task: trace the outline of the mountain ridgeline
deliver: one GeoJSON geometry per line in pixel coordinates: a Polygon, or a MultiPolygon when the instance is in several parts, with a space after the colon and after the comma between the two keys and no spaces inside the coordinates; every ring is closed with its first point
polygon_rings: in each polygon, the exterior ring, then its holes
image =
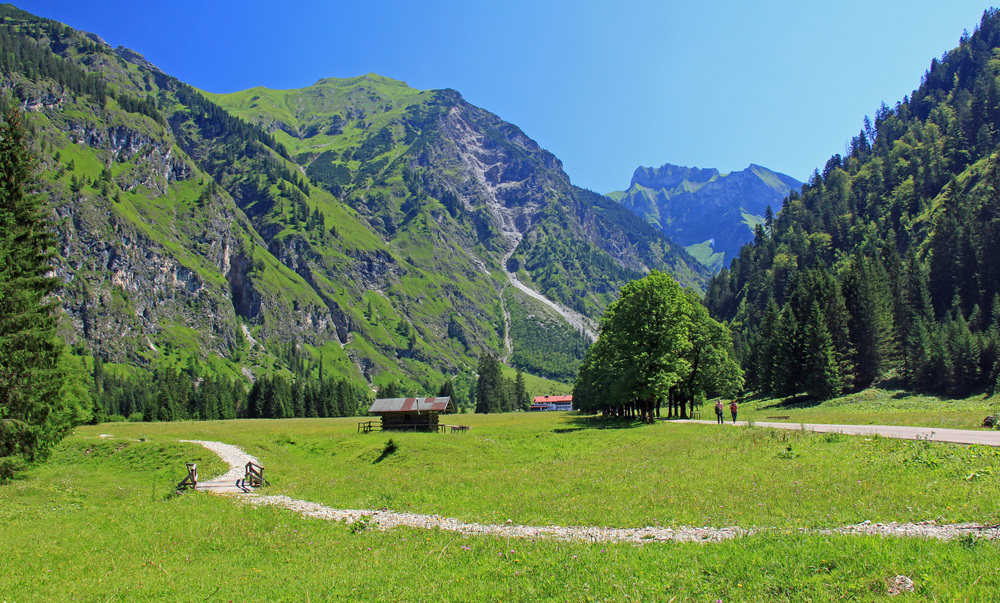
{"type": "Polygon", "coordinates": [[[94,354],[110,374],[171,370],[243,380],[272,375],[288,380],[338,377],[356,384],[402,382],[409,393],[435,392],[447,376],[464,396],[471,386],[479,355],[491,351],[531,373],[567,380],[574,376],[588,342],[550,306],[559,305],[596,320],[623,284],[654,269],[668,271],[688,286],[702,288],[709,273],[657,230],[606,197],[572,186],[559,161],[514,126],[466,102],[453,90],[420,91],[376,75],[320,81],[303,90],[277,91],[260,88],[226,95],[205,94],[160,71],[133,50],[111,47],[98,37],[5,5],[0,8],[0,87],[8,100],[21,108],[33,143],[41,185],[55,221],[64,337],[81,354],[94,354]],[[546,305],[509,285],[514,275],[550,300],[546,305]]]}
{"type": "Polygon", "coordinates": [[[963,35],[957,48],[932,61],[917,90],[893,107],[883,105],[852,140],[846,156],[835,155],[796,193],[789,194],[777,216],[756,228],[754,241],[743,247],[738,258],[710,282],[706,302],[714,317],[732,321],[749,384],[757,390],[783,396],[804,393],[820,398],[885,379],[918,391],[957,396],[996,388],[1000,370],[1000,267],[995,254],[1000,245],[1000,71],[1000,12],[988,10],[973,35],[963,35]]]}
{"type": "Polygon", "coordinates": [[[629,188],[609,195],[634,213],[657,227],[674,242],[686,248],[692,255],[713,272],[717,272],[737,255],[742,246],[753,239],[755,226],[764,223],[768,208],[780,208],[782,200],[792,191],[800,191],[802,183],[786,175],[752,164],[745,170],[722,174],[717,169],[701,169],[666,164],[658,168],[640,167],[635,170],[629,188]]]}

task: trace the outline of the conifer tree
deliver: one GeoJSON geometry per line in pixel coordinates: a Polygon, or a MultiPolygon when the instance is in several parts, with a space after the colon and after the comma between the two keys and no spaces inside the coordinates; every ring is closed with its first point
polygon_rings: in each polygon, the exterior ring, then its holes
{"type": "Polygon", "coordinates": [[[801,360],[802,371],[801,378],[801,386],[811,397],[823,400],[838,396],[843,388],[832,337],[824,321],[818,302],[814,301],[807,320],[802,329],[802,350],[803,356],[801,360]]]}
{"type": "Polygon", "coordinates": [[[33,192],[35,180],[34,163],[28,148],[20,113],[10,108],[0,129],[0,478],[9,476],[26,462],[45,457],[50,449],[71,427],[79,411],[59,394],[65,380],[59,364],[62,345],[56,336],[55,303],[48,298],[58,285],[57,278],[48,276],[54,239],[46,223],[41,197],[33,192]]]}
{"type": "Polygon", "coordinates": [[[528,410],[531,405],[531,398],[527,390],[525,382],[524,375],[522,368],[518,367],[516,372],[514,396],[515,402],[515,408],[522,410],[528,410]]]}
{"type": "Polygon", "coordinates": [[[476,413],[502,412],[506,403],[506,395],[499,360],[493,353],[484,353],[480,358],[478,368],[479,377],[476,386],[476,413]]]}

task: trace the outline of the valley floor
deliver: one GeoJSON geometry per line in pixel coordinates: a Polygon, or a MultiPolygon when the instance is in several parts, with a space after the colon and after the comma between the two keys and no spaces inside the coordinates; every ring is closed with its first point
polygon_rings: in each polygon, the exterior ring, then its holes
{"type": "Polygon", "coordinates": [[[1000,448],[805,431],[665,422],[649,425],[599,420],[569,412],[461,416],[472,428],[466,435],[357,433],[357,418],[105,424],[79,427],[43,462],[0,488],[0,531],[13,554],[0,556],[0,599],[8,601],[579,601],[874,601],[903,590],[922,600],[994,600],[1000,585],[1000,539],[992,525],[1000,522],[1000,448]],[[272,484],[261,505],[247,504],[255,498],[174,494],[187,462],[196,462],[201,475],[236,477],[247,457],[260,459],[272,484]],[[226,462],[203,445],[179,441],[230,442],[226,462]],[[305,513],[336,515],[339,509],[366,510],[325,522],[305,513]],[[656,536],[690,530],[691,538],[659,541],[656,536]],[[950,541],[928,536],[945,526],[954,531],[950,541]],[[630,539],[597,540],[610,525],[610,536],[635,535],[630,539]],[[727,528],[733,537],[715,540],[727,528]]]}

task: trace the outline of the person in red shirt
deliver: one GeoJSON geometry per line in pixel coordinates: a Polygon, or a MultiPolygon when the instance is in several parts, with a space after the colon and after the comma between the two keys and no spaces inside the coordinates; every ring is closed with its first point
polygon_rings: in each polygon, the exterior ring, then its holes
{"type": "Polygon", "coordinates": [[[737,423],[736,422],[737,417],[738,405],[736,401],[734,400],[730,405],[730,409],[732,416],[733,424],[737,423]]]}

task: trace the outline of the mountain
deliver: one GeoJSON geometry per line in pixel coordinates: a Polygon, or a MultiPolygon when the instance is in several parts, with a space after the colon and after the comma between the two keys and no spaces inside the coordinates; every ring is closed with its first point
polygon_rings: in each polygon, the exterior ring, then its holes
{"type": "Polygon", "coordinates": [[[763,224],[767,207],[778,208],[790,191],[801,189],[802,183],[786,175],[752,164],[745,170],[723,174],[715,169],[702,169],[665,164],[658,168],[639,167],[635,171],[628,189],[608,195],[645,220],[657,226],[674,242],[683,246],[703,264],[715,273],[737,255],[741,246],[753,239],[755,226],[763,224]]]}
{"type": "Polygon", "coordinates": [[[804,393],[821,398],[886,379],[915,391],[957,396],[996,389],[1000,375],[1000,279],[996,251],[1000,243],[1000,79],[1000,12],[990,9],[972,35],[963,34],[958,47],[932,60],[917,89],[891,108],[883,104],[851,142],[846,156],[835,155],[796,193],[789,194],[780,211],[711,283],[705,300],[715,318],[733,321],[744,367],[754,389],[780,397],[804,393]]]}
{"type": "Polygon", "coordinates": [[[25,113],[35,144],[42,192],[49,198],[59,242],[57,273],[63,282],[64,336],[78,351],[99,357],[113,374],[181,367],[192,376],[211,373],[251,380],[270,374],[305,377],[336,374],[360,384],[402,381],[408,392],[434,392],[448,376],[467,389],[480,355],[491,351],[536,374],[569,380],[582,357],[594,321],[625,282],[654,268],[671,272],[689,287],[703,288],[709,274],[686,253],[612,200],[571,185],[558,160],[513,125],[466,102],[453,90],[420,91],[378,75],[322,80],[303,90],[276,91],[259,88],[227,95],[205,94],[160,71],[132,49],[108,47],[100,38],[7,6],[0,7],[0,86],[25,113]]]}

